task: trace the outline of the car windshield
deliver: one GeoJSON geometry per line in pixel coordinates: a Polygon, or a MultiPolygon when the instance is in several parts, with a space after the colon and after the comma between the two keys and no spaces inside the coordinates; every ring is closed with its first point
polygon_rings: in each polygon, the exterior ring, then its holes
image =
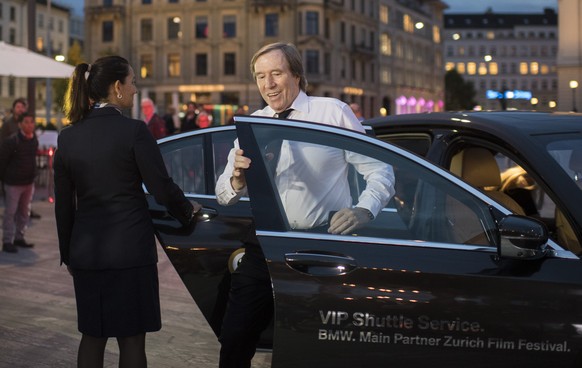
{"type": "Polygon", "coordinates": [[[577,185],[582,190],[582,139],[568,139],[566,140],[561,140],[550,142],[546,147],[549,153],[560,166],[577,185]]]}

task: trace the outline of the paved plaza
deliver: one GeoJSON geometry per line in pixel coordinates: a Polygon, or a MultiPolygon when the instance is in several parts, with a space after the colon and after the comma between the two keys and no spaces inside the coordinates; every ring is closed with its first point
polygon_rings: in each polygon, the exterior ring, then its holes
{"type": "MultiPolygon", "coordinates": [[[[76,366],[76,355],[80,334],[77,330],[75,301],[72,280],[65,267],[59,267],[59,255],[54,214],[54,205],[48,201],[39,187],[33,209],[43,217],[32,220],[25,239],[35,244],[33,249],[21,249],[15,254],[0,252],[0,368],[51,368],[76,366]]],[[[153,368],[218,367],[219,343],[161,248],[159,248],[159,263],[160,291],[163,326],[161,332],[147,334],[148,366],[153,368]]],[[[117,343],[112,338],[108,343],[105,358],[105,367],[117,367],[117,343]]],[[[271,353],[257,353],[252,368],[270,368],[271,353]]],[[[0,210],[3,214],[3,205],[0,210]]]]}

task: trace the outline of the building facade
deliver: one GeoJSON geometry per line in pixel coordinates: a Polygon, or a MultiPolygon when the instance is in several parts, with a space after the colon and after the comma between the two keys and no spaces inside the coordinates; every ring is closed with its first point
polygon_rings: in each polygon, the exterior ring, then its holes
{"type": "Polygon", "coordinates": [[[356,102],[361,105],[366,117],[388,114],[442,109],[444,70],[441,37],[442,12],[446,5],[438,0],[313,0],[309,1],[287,0],[85,0],[86,35],[85,40],[87,59],[92,60],[107,54],[119,54],[127,57],[136,70],[140,97],[150,96],[161,110],[167,106],[177,107],[190,100],[214,109],[215,124],[225,122],[236,106],[247,105],[251,112],[264,105],[250,72],[249,63],[253,53],[265,44],[278,41],[293,42],[303,55],[309,94],[335,97],[347,102],[356,102]]]}
{"type": "Polygon", "coordinates": [[[559,0],[559,15],[560,19],[559,30],[559,50],[557,59],[558,69],[558,84],[559,88],[558,95],[558,106],[561,111],[582,111],[582,17],[582,1],[578,0],[559,0]]]}
{"type": "MultiPolygon", "coordinates": [[[[32,49],[47,56],[66,55],[69,47],[69,27],[70,9],[53,2],[45,0],[36,0],[35,16],[36,22],[34,30],[35,34],[35,44],[32,49]]],[[[1,0],[0,5],[0,41],[29,49],[29,41],[28,0],[1,0]]],[[[0,76],[0,110],[4,113],[11,108],[13,100],[20,97],[28,97],[27,78],[17,78],[9,76],[0,76]]],[[[47,103],[47,96],[52,97],[51,92],[47,93],[46,85],[47,81],[39,79],[35,81],[35,103],[37,116],[46,116],[46,107],[48,106],[56,113],[61,109],[52,102],[47,103]]]]}
{"type": "Polygon", "coordinates": [[[504,108],[549,111],[557,110],[558,90],[556,59],[558,52],[558,18],[554,9],[546,9],[542,14],[496,14],[489,11],[483,14],[445,14],[445,60],[446,70],[456,69],[467,80],[473,82],[477,94],[476,98],[479,108],[487,110],[498,110],[504,108]]]}

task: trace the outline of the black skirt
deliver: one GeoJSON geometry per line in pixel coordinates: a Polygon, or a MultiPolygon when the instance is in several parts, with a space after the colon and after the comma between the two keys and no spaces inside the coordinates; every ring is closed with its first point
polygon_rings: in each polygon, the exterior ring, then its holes
{"type": "Polygon", "coordinates": [[[161,330],[161,318],[157,264],[145,266],[127,269],[97,270],[73,270],[74,287],[76,298],[78,322],[78,328],[81,333],[95,337],[125,337],[161,330]]]}

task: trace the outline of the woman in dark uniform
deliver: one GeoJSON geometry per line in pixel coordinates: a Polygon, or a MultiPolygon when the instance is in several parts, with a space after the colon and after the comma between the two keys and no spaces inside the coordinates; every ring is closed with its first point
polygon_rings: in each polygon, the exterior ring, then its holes
{"type": "Polygon", "coordinates": [[[200,205],[188,201],[181,190],[168,175],[158,147],[144,122],[122,116],[122,109],[131,108],[136,91],[134,71],[125,58],[107,55],[91,64],[81,63],[75,69],[67,92],[66,114],[72,124],[60,132],[54,166],[55,188],[55,207],[61,259],[73,276],[78,316],[78,327],[82,335],[78,353],[78,367],[103,367],[104,351],[109,337],[117,337],[120,354],[119,367],[146,367],[145,336],[147,332],[160,330],[161,326],[157,265],[157,252],[153,228],[142,184],[153,194],[157,202],[166,206],[169,212],[185,226],[191,222],[200,205]]]}

